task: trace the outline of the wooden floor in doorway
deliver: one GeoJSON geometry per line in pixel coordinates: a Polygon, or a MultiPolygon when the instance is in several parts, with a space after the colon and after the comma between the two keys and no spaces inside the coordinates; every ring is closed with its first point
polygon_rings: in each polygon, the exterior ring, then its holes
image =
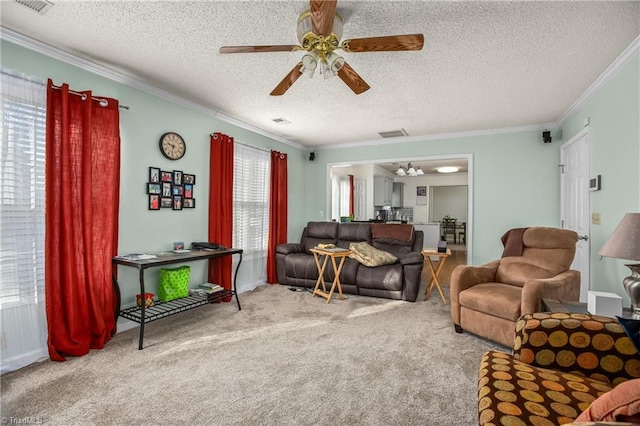
{"type": "MultiPolygon", "coordinates": [[[[439,276],[440,283],[444,286],[449,286],[452,272],[455,267],[459,265],[467,265],[467,253],[465,245],[448,245],[452,253],[447,259],[439,276]]],[[[421,281],[424,283],[429,283],[431,279],[431,273],[426,263],[422,273],[421,281]]],[[[438,265],[438,261],[433,261],[435,269],[438,265]]]]}

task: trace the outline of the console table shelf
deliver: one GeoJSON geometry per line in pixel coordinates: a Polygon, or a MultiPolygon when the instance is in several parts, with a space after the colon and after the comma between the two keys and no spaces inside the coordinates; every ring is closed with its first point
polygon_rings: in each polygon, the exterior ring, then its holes
{"type": "MultiPolygon", "coordinates": [[[[117,309],[115,315],[116,321],[119,316],[140,324],[139,349],[143,349],[144,328],[145,324],[159,319],[164,318],[204,305],[217,302],[227,298],[235,297],[239,311],[241,307],[236,290],[236,282],[238,270],[241,263],[243,250],[231,248],[218,250],[194,250],[184,253],[164,253],[150,259],[134,260],[123,257],[117,256],[112,259],[113,281],[117,296],[117,309]],[[236,266],[233,281],[233,290],[224,290],[213,293],[194,294],[167,302],[154,300],[154,306],[137,306],[121,309],[121,299],[120,286],[116,277],[117,265],[133,267],[139,270],[139,276],[140,294],[146,294],[145,288],[144,271],[149,268],[178,263],[185,263],[200,260],[207,260],[239,254],[239,260],[236,266]]],[[[212,262],[209,262],[209,273],[213,267],[212,262]]]]}
{"type": "MultiPolygon", "coordinates": [[[[234,295],[233,291],[224,290],[210,294],[193,294],[187,297],[177,299],[167,302],[163,302],[159,300],[154,300],[154,305],[146,308],[144,322],[147,323],[163,318],[207,304],[215,302],[234,295]]],[[[142,323],[142,311],[141,307],[136,306],[119,311],[119,316],[138,323],[142,323]]]]}

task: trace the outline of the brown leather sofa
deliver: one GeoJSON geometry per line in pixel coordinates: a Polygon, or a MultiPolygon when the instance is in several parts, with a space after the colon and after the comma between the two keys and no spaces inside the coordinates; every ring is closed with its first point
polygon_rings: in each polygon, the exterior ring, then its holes
{"type": "MultiPolygon", "coordinates": [[[[340,276],[343,293],[378,297],[415,302],[421,283],[421,276],[424,260],[421,252],[423,245],[423,233],[413,229],[413,225],[407,224],[340,223],[334,222],[309,222],[303,231],[300,243],[281,244],[276,247],[276,262],[278,283],[289,286],[313,288],[318,278],[318,271],[312,254],[309,250],[321,243],[331,243],[343,248],[348,248],[351,242],[366,242],[378,249],[391,253],[399,258],[395,264],[372,267],[367,267],[350,258],[346,258],[340,276]],[[411,231],[402,233],[411,237],[406,239],[389,238],[379,236],[390,230],[411,231]],[[388,228],[390,227],[411,227],[409,228],[388,228]]],[[[324,278],[327,283],[332,283],[334,276],[332,268],[326,268],[324,278]]]]}
{"type": "Polygon", "coordinates": [[[481,266],[460,265],[454,269],[450,281],[451,315],[456,331],[460,333],[465,330],[510,347],[514,344],[514,325],[520,316],[541,311],[541,298],[550,298],[568,301],[578,301],[580,289],[580,275],[579,271],[569,269],[574,258],[578,236],[574,231],[544,227],[531,227],[511,230],[503,237],[505,251],[502,258],[481,266]]]}

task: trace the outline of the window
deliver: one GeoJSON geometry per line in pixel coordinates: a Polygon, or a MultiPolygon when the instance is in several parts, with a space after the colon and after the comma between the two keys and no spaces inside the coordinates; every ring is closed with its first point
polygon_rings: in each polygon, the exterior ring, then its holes
{"type": "Polygon", "coordinates": [[[331,205],[332,209],[331,214],[331,219],[340,222],[340,217],[348,217],[350,214],[350,180],[349,176],[346,176],[335,173],[332,176],[332,196],[331,205]]]}
{"type": "Polygon", "coordinates": [[[270,161],[270,152],[252,147],[236,142],[234,146],[234,178],[233,201],[233,246],[244,249],[242,266],[238,280],[238,292],[248,291],[266,282],[266,263],[268,243],[269,225],[270,161]]]}
{"type": "Polygon", "coordinates": [[[0,216],[1,233],[0,240],[0,306],[9,303],[34,303],[43,297],[44,285],[44,264],[45,210],[44,206],[45,178],[45,93],[44,86],[36,85],[41,91],[41,96],[30,99],[21,99],[11,93],[11,87],[4,87],[1,100],[0,119],[0,132],[2,136],[0,148],[0,216]]]}

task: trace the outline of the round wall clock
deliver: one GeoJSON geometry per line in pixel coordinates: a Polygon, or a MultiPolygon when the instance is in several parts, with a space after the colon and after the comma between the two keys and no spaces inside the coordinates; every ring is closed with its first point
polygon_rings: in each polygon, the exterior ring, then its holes
{"type": "Polygon", "coordinates": [[[171,160],[177,160],[183,157],[186,151],[186,145],[184,139],[178,134],[174,132],[167,132],[161,136],[159,143],[160,149],[162,154],[167,158],[171,160]]]}

